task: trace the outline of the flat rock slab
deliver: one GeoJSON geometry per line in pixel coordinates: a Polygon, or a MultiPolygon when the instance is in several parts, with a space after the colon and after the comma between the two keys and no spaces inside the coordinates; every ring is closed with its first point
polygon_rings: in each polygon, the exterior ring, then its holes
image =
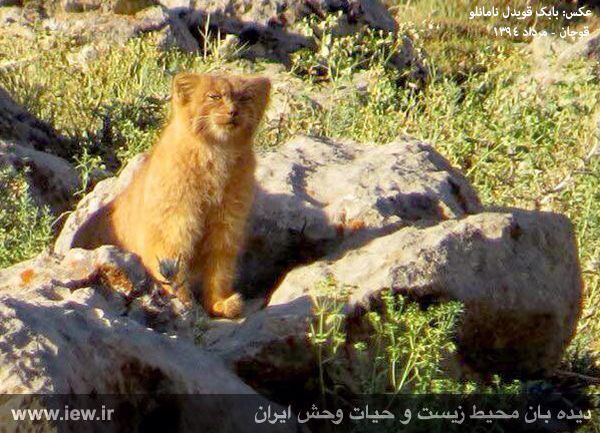
{"type": "MultiPolygon", "coordinates": [[[[163,394],[171,409],[162,415],[186,431],[208,431],[218,424],[220,432],[249,432],[262,431],[249,415],[254,413],[259,405],[266,406],[273,403],[258,395],[225,366],[222,360],[201,350],[187,339],[163,333],[149,327],[158,316],[174,309],[173,300],[164,300],[162,304],[148,299],[138,302],[137,312],[126,286],[143,287],[144,271],[134,257],[122,254],[112,247],[103,247],[93,252],[74,250],[61,261],[49,256],[42,256],[0,272],[0,362],[2,366],[0,392],[6,394],[97,394],[100,401],[108,395],[115,395],[114,401],[132,403],[141,417],[153,415],[152,410],[163,394]],[[249,406],[229,407],[233,399],[249,406]],[[214,395],[206,398],[194,397],[188,394],[214,395]],[[96,272],[99,268],[104,270],[100,277],[96,272]]],[[[32,396],[16,397],[3,401],[3,409],[36,407],[32,396]]],[[[297,431],[293,424],[270,427],[275,431],[297,431]]],[[[182,320],[180,316],[167,318],[170,327],[182,320]]],[[[112,431],[128,431],[122,427],[112,431]]],[[[56,397],[48,397],[57,404],[56,397]]],[[[136,423],[126,418],[125,423],[136,423]]]]}

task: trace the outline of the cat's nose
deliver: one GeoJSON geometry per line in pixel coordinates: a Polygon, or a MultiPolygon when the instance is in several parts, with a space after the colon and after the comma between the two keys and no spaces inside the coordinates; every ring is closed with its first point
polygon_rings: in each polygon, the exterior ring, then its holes
{"type": "Polygon", "coordinates": [[[234,107],[230,107],[228,112],[229,116],[234,117],[236,117],[238,114],[238,110],[234,107]]]}

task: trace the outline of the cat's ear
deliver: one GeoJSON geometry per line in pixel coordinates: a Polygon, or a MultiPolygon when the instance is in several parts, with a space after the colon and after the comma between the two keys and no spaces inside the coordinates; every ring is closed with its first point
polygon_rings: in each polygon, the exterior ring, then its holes
{"type": "Polygon", "coordinates": [[[173,103],[177,105],[184,105],[188,103],[195,89],[203,78],[200,74],[188,73],[179,73],[174,78],[172,84],[172,95],[173,103]]]}
{"type": "Polygon", "coordinates": [[[250,79],[250,87],[252,88],[253,92],[257,97],[257,99],[265,105],[268,103],[270,95],[271,87],[271,83],[269,79],[265,77],[255,77],[250,79]]]}

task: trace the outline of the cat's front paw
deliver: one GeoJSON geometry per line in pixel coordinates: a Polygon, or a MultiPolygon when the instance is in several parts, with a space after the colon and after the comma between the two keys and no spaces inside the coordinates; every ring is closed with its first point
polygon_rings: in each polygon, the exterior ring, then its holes
{"type": "Polygon", "coordinates": [[[212,307],[212,311],[214,315],[227,318],[232,319],[239,317],[242,313],[244,306],[244,302],[240,294],[236,293],[225,299],[215,302],[212,307]]]}

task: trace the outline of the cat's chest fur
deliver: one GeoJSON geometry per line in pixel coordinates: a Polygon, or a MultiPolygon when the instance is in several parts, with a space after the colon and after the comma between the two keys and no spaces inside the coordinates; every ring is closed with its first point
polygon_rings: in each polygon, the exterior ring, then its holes
{"type": "Polygon", "coordinates": [[[165,164],[164,160],[161,165],[162,173],[154,176],[151,180],[146,192],[147,197],[146,206],[152,206],[157,211],[164,215],[169,215],[168,221],[170,236],[177,238],[182,245],[197,244],[211,227],[206,227],[209,220],[214,221],[222,211],[224,204],[224,197],[228,182],[232,178],[238,155],[219,150],[205,150],[192,152],[172,160],[165,164]]]}

